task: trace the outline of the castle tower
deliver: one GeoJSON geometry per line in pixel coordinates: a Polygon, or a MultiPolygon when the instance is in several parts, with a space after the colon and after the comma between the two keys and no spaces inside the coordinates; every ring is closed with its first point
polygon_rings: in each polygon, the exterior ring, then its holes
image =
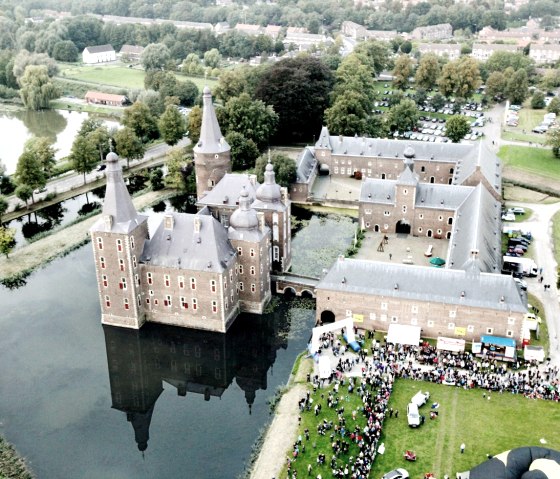
{"type": "Polygon", "coordinates": [[[272,229],[272,269],[276,271],[287,271],[291,265],[291,222],[290,218],[291,210],[291,203],[288,196],[287,189],[281,187],[276,183],[273,165],[269,162],[265,168],[264,179],[264,183],[257,188],[256,195],[256,200],[251,206],[257,210],[264,213],[266,224],[272,229]]]}
{"type": "Polygon", "coordinates": [[[222,179],[225,174],[231,172],[230,148],[222,134],[216,116],[212,100],[211,90],[206,86],[203,91],[203,111],[201,128],[199,142],[193,147],[196,178],[197,194],[197,199],[201,199],[207,191],[209,191],[222,179]]]}
{"type": "Polygon", "coordinates": [[[147,217],[137,213],[124,182],[118,156],[111,151],[106,158],[106,173],[107,183],[101,219],[90,228],[102,314],[102,323],[137,329],[144,323],[144,315],[141,303],[140,288],[139,258],[143,250],[144,243],[148,235],[147,217]]]}
{"type": "Polygon", "coordinates": [[[394,212],[399,219],[395,227],[397,233],[411,233],[414,223],[414,212],[416,196],[416,192],[419,180],[418,175],[414,173],[414,162],[415,152],[409,145],[404,151],[404,169],[397,179],[395,187],[396,203],[397,210],[394,212]]]}
{"type": "Polygon", "coordinates": [[[239,200],[239,208],[234,211],[230,218],[230,226],[228,232],[228,236],[238,255],[238,279],[239,301],[241,311],[261,314],[271,297],[270,284],[270,228],[266,226],[263,212],[258,214],[251,206],[251,200],[247,190],[243,188],[239,200]]]}

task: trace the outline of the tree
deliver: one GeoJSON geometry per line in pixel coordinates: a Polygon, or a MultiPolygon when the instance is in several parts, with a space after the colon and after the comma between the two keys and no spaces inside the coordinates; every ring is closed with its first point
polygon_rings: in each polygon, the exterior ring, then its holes
{"type": "Polygon", "coordinates": [[[560,87],[560,71],[557,69],[550,69],[546,70],[542,77],[540,84],[542,88],[546,91],[551,91],[555,88],[560,87]]]}
{"type": "Polygon", "coordinates": [[[218,119],[220,124],[224,129],[226,133],[236,131],[242,134],[245,138],[250,139],[261,149],[268,145],[270,137],[275,133],[278,122],[278,116],[272,107],[259,100],[251,100],[250,96],[246,93],[242,93],[239,97],[234,97],[229,99],[223,108],[217,110],[218,119]]]}
{"type": "Polygon", "coordinates": [[[420,106],[424,105],[427,100],[428,96],[427,91],[419,86],[413,96],[413,98],[417,105],[420,106]]]}
{"type": "Polygon", "coordinates": [[[441,93],[437,92],[433,95],[431,102],[431,105],[436,111],[439,110],[444,107],[444,106],[446,102],[445,98],[441,93]]]}
{"type": "MultiPolygon", "coordinates": [[[[284,154],[277,153],[273,153],[270,158],[270,160],[274,168],[276,183],[282,186],[287,187],[296,181],[297,177],[295,161],[284,154]]],[[[264,171],[269,159],[267,155],[263,155],[257,159],[255,166],[255,172],[257,175],[257,179],[260,183],[264,183],[264,171]]]]}
{"type": "Polygon", "coordinates": [[[407,55],[399,55],[395,63],[393,71],[393,86],[398,89],[402,90],[406,90],[408,86],[410,78],[412,74],[412,62],[411,58],[407,55]]]}
{"type": "Polygon", "coordinates": [[[512,104],[522,104],[529,94],[527,73],[524,69],[520,69],[515,72],[508,80],[505,93],[507,97],[512,104]]]}
{"type": "Polygon", "coordinates": [[[46,177],[38,158],[30,147],[29,142],[24,149],[23,153],[20,156],[16,167],[15,178],[18,186],[25,185],[31,188],[32,192],[31,197],[33,201],[33,190],[43,188],[46,184],[46,177]]]}
{"type": "Polygon", "coordinates": [[[222,57],[219,51],[215,48],[212,49],[204,53],[204,63],[207,67],[214,68],[218,68],[220,65],[222,57]]]}
{"type": "Polygon", "coordinates": [[[404,99],[402,102],[394,106],[389,109],[386,121],[390,131],[396,131],[403,132],[412,130],[417,124],[419,117],[419,112],[416,103],[410,99],[404,99]]]}
{"type": "Polygon", "coordinates": [[[165,68],[171,57],[168,47],[162,43],[154,43],[147,45],[142,54],[141,61],[143,66],[146,71],[151,70],[161,70],[165,68]]]}
{"type": "Polygon", "coordinates": [[[325,118],[327,126],[331,132],[341,135],[351,136],[355,134],[373,136],[377,136],[375,131],[370,131],[370,126],[375,126],[370,121],[371,111],[369,98],[362,92],[351,90],[345,95],[340,95],[335,101],[332,106],[325,111],[325,118]]]}
{"type": "Polygon", "coordinates": [[[486,81],[486,94],[492,98],[497,97],[503,97],[507,84],[507,80],[503,73],[499,71],[491,72],[486,81]]]}
{"type": "Polygon", "coordinates": [[[79,52],[73,42],[69,40],[63,40],[56,43],[53,48],[53,58],[58,61],[70,62],[74,62],[77,60],[79,52]]]}
{"type": "Polygon", "coordinates": [[[469,98],[480,85],[481,81],[480,72],[477,61],[470,57],[462,57],[457,60],[447,63],[443,68],[438,81],[439,91],[447,97],[454,96],[464,98],[469,98]]]}
{"type": "Polygon", "coordinates": [[[389,65],[389,45],[383,42],[372,40],[368,40],[358,44],[354,50],[354,53],[359,54],[364,54],[367,59],[370,66],[375,74],[378,75],[389,65]]]}
{"type": "Polygon", "coordinates": [[[51,78],[57,75],[59,70],[57,63],[45,53],[31,53],[26,50],[22,50],[13,58],[14,64],[13,62],[12,72],[17,80],[17,82],[21,84],[21,79],[24,75],[28,66],[43,66],[46,68],[46,72],[49,78],[51,78]]]}
{"type": "Polygon", "coordinates": [[[406,40],[401,43],[400,48],[401,53],[405,54],[409,54],[412,50],[412,43],[408,40],[406,40]]]}
{"type": "Polygon", "coordinates": [[[544,109],[546,106],[545,101],[545,97],[544,93],[538,90],[536,91],[535,91],[531,99],[531,108],[534,109],[544,109]]]}
{"type": "Polygon", "coordinates": [[[84,178],[84,184],[86,184],[86,174],[92,171],[99,160],[97,147],[86,137],[80,136],[78,135],[74,140],[69,157],[74,170],[78,173],[82,173],[84,178]]]}
{"type": "Polygon", "coordinates": [[[116,145],[116,152],[121,158],[125,158],[127,161],[127,168],[129,168],[129,163],[131,159],[139,159],[143,158],[145,151],[145,146],[136,135],[133,130],[127,127],[125,127],[116,131],[114,138],[116,145]]]}
{"type": "Polygon", "coordinates": [[[438,78],[440,74],[440,67],[438,59],[435,54],[424,54],[420,59],[418,67],[416,71],[415,79],[415,83],[419,88],[423,88],[427,90],[436,86],[438,78]]]}
{"type": "Polygon", "coordinates": [[[519,53],[504,51],[495,51],[488,59],[484,65],[489,73],[497,71],[504,72],[509,67],[513,68],[514,72],[520,69],[525,69],[528,76],[532,76],[534,73],[534,61],[529,56],[519,53]]]}
{"type": "Polygon", "coordinates": [[[194,177],[194,165],[192,159],[189,159],[185,153],[184,148],[173,148],[170,153],[168,153],[166,162],[167,170],[167,174],[164,180],[167,187],[192,193],[196,192],[196,183],[193,181],[189,182],[188,177],[194,177]]]}
{"type": "Polygon", "coordinates": [[[45,177],[47,179],[51,177],[53,169],[56,163],[55,154],[55,149],[52,147],[50,139],[45,137],[35,137],[28,140],[25,145],[24,150],[29,150],[35,157],[42,170],[45,177]]]}
{"type": "Polygon", "coordinates": [[[191,110],[187,118],[187,125],[188,129],[187,133],[193,145],[197,144],[200,137],[200,133],[202,121],[202,109],[198,106],[194,106],[191,110]]]}
{"type": "Polygon", "coordinates": [[[470,126],[469,121],[466,116],[458,115],[454,115],[446,121],[446,134],[453,143],[457,143],[461,141],[464,137],[470,130],[470,126]]]}
{"type": "Polygon", "coordinates": [[[439,91],[446,97],[451,97],[454,93],[458,75],[457,66],[456,62],[449,62],[443,67],[438,79],[438,83],[439,91]]]}
{"type": "Polygon", "coordinates": [[[158,130],[156,121],[148,107],[144,104],[138,101],[136,101],[132,106],[125,109],[122,120],[123,125],[131,128],[144,144],[145,143],[158,137],[158,130]]]}
{"type": "Polygon", "coordinates": [[[57,87],[51,81],[48,75],[46,66],[31,65],[25,68],[25,72],[19,81],[21,87],[20,92],[20,96],[27,109],[34,110],[40,110],[48,107],[50,101],[58,97],[60,93],[57,87]]]}
{"type": "Polygon", "coordinates": [[[556,127],[548,130],[546,137],[546,144],[552,148],[553,155],[557,158],[560,158],[560,128],[556,127]]]}
{"type": "Polygon", "coordinates": [[[256,160],[259,156],[259,151],[257,146],[253,140],[247,138],[241,133],[235,131],[231,131],[226,136],[226,140],[230,147],[230,151],[232,163],[232,170],[237,171],[242,171],[250,168],[254,168],[256,160]]]}
{"type": "Polygon", "coordinates": [[[187,130],[184,117],[183,117],[174,104],[168,104],[165,111],[158,121],[158,126],[160,135],[168,145],[173,146],[179,142],[183,137],[187,130]]]}
{"type": "Polygon", "coordinates": [[[232,70],[226,70],[219,76],[218,85],[213,90],[214,96],[225,104],[230,98],[238,96],[247,91],[246,68],[236,68],[232,70]]]}
{"type": "Polygon", "coordinates": [[[0,226],[2,222],[2,217],[6,212],[9,206],[8,200],[7,200],[5,196],[0,194],[0,226]]]}
{"type": "Polygon", "coordinates": [[[181,71],[188,75],[203,75],[204,71],[204,68],[198,55],[194,53],[189,53],[181,65],[181,71]]]}
{"type": "Polygon", "coordinates": [[[33,190],[30,186],[25,184],[22,184],[17,186],[14,193],[16,197],[25,202],[27,207],[27,202],[33,195],[33,190]]]}
{"type": "Polygon", "coordinates": [[[327,106],[333,82],[332,72],[318,58],[303,56],[296,58],[279,61],[267,69],[259,78],[255,91],[255,97],[261,100],[267,105],[271,105],[279,117],[278,126],[275,137],[278,141],[289,142],[301,140],[307,140],[319,132],[323,122],[323,113],[327,106]]]}
{"type": "Polygon", "coordinates": [[[15,229],[11,228],[7,228],[0,225],[0,254],[4,254],[8,258],[10,253],[16,245],[15,234],[15,229]]]}
{"type": "Polygon", "coordinates": [[[555,96],[556,97],[553,97],[549,104],[547,108],[547,111],[552,113],[556,113],[556,115],[560,115],[560,98],[555,96]]]}

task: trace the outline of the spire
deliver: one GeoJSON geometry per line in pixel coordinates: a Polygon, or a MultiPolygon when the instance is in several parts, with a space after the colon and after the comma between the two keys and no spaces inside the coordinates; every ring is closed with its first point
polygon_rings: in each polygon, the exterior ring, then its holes
{"type": "Polygon", "coordinates": [[[231,150],[222,134],[216,117],[214,106],[212,100],[212,96],[210,88],[206,86],[203,91],[203,112],[199,142],[195,145],[194,150],[197,153],[220,153],[231,150]]]}
{"type": "Polygon", "coordinates": [[[332,147],[330,139],[330,135],[327,127],[323,126],[318,140],[315,146],[316,147],[322,148],[326,148],[332,151],[332,147]]]}
{"type": "Polygon", "coordinates": [[[264,183],[257,189],[256,194],[258,200],[265,202],[276,202],[281,200],[281,191],[280,186],[276,183],[274,169],[269,156],[269,160],[265,168],[264,177],[264,183]]]}
{"type": "Polygon", "coordinates": [[[106,158],[106,165],[107,163],[106,174],[107,182],[102,214],[106,218],[110,218],[110,230],[115,230],[116,228],[123,229],[127,232],[131,229],[131,226],[135,226],[138,218],[138,214],[132,202],[124,181],[118,155],[111,151],[106,158]]]}
{"type": "Polygon", "coordinates": [[[247,189],[243,186],[239,199],[239,208],[233,212],[230,218],[230,226],[235,229],[256,229],[259,223],[257,214],[255,210],[251,208],[252,199],[249,196],[247,189]]]}

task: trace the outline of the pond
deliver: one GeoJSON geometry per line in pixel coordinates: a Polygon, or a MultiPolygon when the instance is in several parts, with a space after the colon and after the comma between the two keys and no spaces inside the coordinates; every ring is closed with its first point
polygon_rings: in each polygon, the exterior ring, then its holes
{"type": "MultiPolygon", "coordinates": [[[[70,152],[73,141],[83,122],[89,117],[89,113],[61,110],[43,110],[39,111],[19,110],[14,111],[0,109],[0,131],[7,132],[2,139],[2,151],[0,158],[5,166],[8,174],[14,174],[18,159],[22,152],[26,141],[33,137],[47,137],[51,140],[56,151],[55,156],[57,160],[66,157],[70,152]]],[[[109,128],[115,128],[119,126],[119,121],[103,119],[104,124],[109,128]]]]}
{"type": "MultiPolygon", "coordinates": [[[[139,331],[102,327],[91,245],[86,245],[31,275],[21,289],[11,290],[0,287],[0,301],[2,305],[0,347],[0,431],[26,458],[39,478],[156,478],[233,478],[241,474],[251,454],[251,447],[270,418],[268,401],[287,380],[296,357],[306,346],[314,320],[313,303],[297,298],[290,300],[277,296],[267,315],[241,315],[226,335],[148,324],[139,331]]],[[[300,248],[309,250],[299,236],[322,237],[323,242],[335,241],[334,257],[349,246],[353,233],[347,233],[344,241],[330,232],[339,228],[340,219],[333,216],[316,219],[312,215],[293,240],[300,248]]],[[[294,259],[294,268],[306,269],[297,262],[310,261],[301,255],[294,259]]]]}

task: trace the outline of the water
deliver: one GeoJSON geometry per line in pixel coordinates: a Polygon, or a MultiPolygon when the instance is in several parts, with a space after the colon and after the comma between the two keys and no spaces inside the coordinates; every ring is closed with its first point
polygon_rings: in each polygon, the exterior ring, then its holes
{"type": "MultiPolygon", "coordinates": [[[[14,174],[18,159],[23,151],[25,142],[32,137],[47,137],[51,140],[56,151],[55,156],[57,160],[69,155],[73,141],[83,122],[89,117],[89,113],[61,110],[46,110],[36,111],[22,110],[12,111],[0,110],[0,131],[7,132],[2,139],[2,151],[0,158],[5,166],[8,174],[14,174]]],[[[111,120],[103,120],[104,124],[109,128],[118,127],[119,122],[111,120]]]]}
{"type": "MultiPolygon", "coordinates": [[[[272,313],[260,316],[241,315],[226,335],[146,324],[139,332],[102,326],[90,244],[32,274],[23,288],[11,291],[0,287],[0,301],[2,305],[0,347],[0,432],[26,457],[39,478],[234,478],[242,471],[260,430],[270,418],[268,401],[278,386],[286,383],[296,356],[305,348],[314,320],[314,311],[297,299],[290,301],[278,297],[272,313]]],[[[331,238],[329,223],[335,231],[339,226],[334,218],[326,218],[313,235],[328,234],[322,238],[331,238]]],[[[312,218],[294,240],[316,224],[312,218]]],[[[342,252],[348,246],[337,238],[342,252]]]]}

